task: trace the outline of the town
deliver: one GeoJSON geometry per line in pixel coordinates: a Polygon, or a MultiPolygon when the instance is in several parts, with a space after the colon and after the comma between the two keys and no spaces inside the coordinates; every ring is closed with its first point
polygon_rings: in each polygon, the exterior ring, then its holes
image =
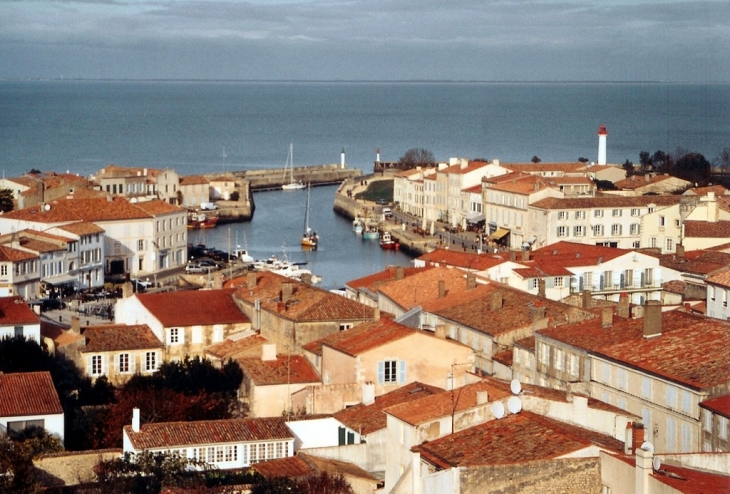
{"type": "Polygon", "coordinates": [[[248,262],[243,252],[192,252],[188,231],[251,216],[251,182],[237,175],[179,176],[176,172],[109,165],[89,178],[39,171],[0,180],[0,205],[12,205],[0,217],[0,445],[0,486],[16,492],[88,492],[97,486],[130,490],[136,478],[154,478],[169,487],[214,486],[224,492],[246,492],[285,477],[292,487],[305,479],[347,483],[340,492],[405,494],[511,492],[669,493],[730,491],[730,308],[730,192],[722,185],[701,184],[666,172],[646,155],[641,166],[607,162],[607,128],[599,127],[597,160],[580,159],[573,163],[503,163],[498,160],[454,158],[442,163],[404,167],[376,159],[371,176],[328,170],[326,180],[341,179],[333,209],[356,221],[370,222],[415,254],[412,266],[394,266],[348,282],[339,292],[322,289],[308,276],[296,277],[248,262]],[[386,207],[358,197],[370,184],[392,180],[393,193],[386,207]],[[165,475],[142,467],[161,458],[170,458],[165,475]]]}

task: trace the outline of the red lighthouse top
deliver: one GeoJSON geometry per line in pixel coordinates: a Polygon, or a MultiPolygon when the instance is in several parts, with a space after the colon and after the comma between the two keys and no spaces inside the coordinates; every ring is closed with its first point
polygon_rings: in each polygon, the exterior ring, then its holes
{"type": "Polygon", "coordinates": [[[598,135],[607,135],[606,125],[600,125],[598,133],[598,135]]]}

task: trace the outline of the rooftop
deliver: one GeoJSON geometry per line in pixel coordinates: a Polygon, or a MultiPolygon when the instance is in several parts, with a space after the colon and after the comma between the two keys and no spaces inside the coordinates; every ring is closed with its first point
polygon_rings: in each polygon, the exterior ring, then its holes
{"type": "Polygon", "coordinates": [[[234,291],[230,289],[221,289],[217,290],[187,290],[171,292],[149,293],[139,293],[135,295],[143,306],[165,327],[222,324],[239,324],[248,323],[249,319],[239,308],[233,298],[234,291]]]}
{"type": "Polygon", "coordinates": [[[40,319],[37,315],[20,296],[10,296],[8,297],[0,297],[0,326],[9,326],[31,324],[40,324],[40,319]]]}
{"type": "Polygon", "coordinates": [[[287,384],[320,383],[320,377],[305,357],[300,355],[286,354],[277,356],[276,360],[262,360],[261,356],[255,357],[245,357],[237,359],[237,362],[243,371],[244,375],[248,376],[253,383],[258,386],[287,384]]]}
{"type": "Polygon", "coordinates": [[[531,204],[531,207],[553,210],[566,209],[601,209],[624,208],[632,208],[647,207],[651,204],[662,207],[678,204],[683,196],[675,195],[630,196],[606,195],[602,196],[579,198],[546,198],[531,204]]]}
{"type": "Polygon", "coordinates": [[[362,323],[350,329],[333,334],[319,340],[320,344],[354,357],[373,349],[416,334],[417,330],[408,327],[385,318],[381,318],[380,320],[362,323]]]}
{"type": "Polygon", "coordinates": [[[59,398],[49,372],[35,372],[0,374],[0,417],[7,417],[56,414],[63,414],[59,398]]]}
{"type": "Polygon", "coordinates": [[[439,298],[441,287],[444,289],[443,294],[463,292],[467,290],[466,274],[460,269],[440,267],[426,270],[400,280],[393,281],[380,287],[379,292],[405,310],[413,308],[433,299],[439,298]]]}
{"type": "Polygon", "coordinates": [[[79,352],[86,353],[129,350],[137,350],[162,348],[163,345],[146,324],[138,325],[122,325],[115,324],[109,325],[88,326],[82,329],[82,335],[86,341],[85,346],[79,347],[79,352]]]}

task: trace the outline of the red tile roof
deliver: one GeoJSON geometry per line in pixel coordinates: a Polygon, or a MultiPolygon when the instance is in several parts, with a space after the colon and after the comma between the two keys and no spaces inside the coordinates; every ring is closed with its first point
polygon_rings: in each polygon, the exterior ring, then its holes
{"type": "Polygon", "coordinates": [[[390,266],[384,270],[364,277],[349,281],[346,285],[349,287],[356,289],[368,289],[372,291],[376,291],[378,286],[396,280],[397,274],[399,269],[402,269],[403,276],[406,277],[419,273],[431,267],[418,268],[410,267],[402,267],[390,266]]]}
{"type": "Polygon", "coordinates": [[[93,223],[85,221],[76,222],[68,224],[58,227],[61,229],[77,235],[86,235],[98,233],[103,233],[106,231],[104,229],[93,223]]]}
{"type": "Polygon", "coordinates": [[[247,277],[236,278],[225,285],[236,288],[235,297],[252,305],[256,299],[260,301],[262,310],[277,314],[278,317],[299,322],[334,321],[360,321],[374,318],[375,309],[337,294],[270,272],[263,271],[254,273],[256,277],[256,286],[252,289],[247,289],[247,277]],[[284,307],[280,306],[282,289],[287,283],[292,289],[292,295],[288,303],[284,307]]]}
{"type": "Polygon", "coordinates": [[[102,325],[86,327],[82,329],[82,334],[86,341],[86,345],[79,347],[79,352],[84,353],[89,353],[130,350],[157,349],[162,348],[163,345],[146,324],[140,325],[118,325],[102,325]]]}
{"type": "Polygon", "coordinates": [[[640,188],[670,180],[681,181],[677,186],[681,188],[681,182],[689,183],[689,182],[667,174],[651,174],[648,181],[645,176],[633,175],[624,179],[614,182],[614,185],[619,189],[629,190],[640,189],[640,188]]]}
{"type": "Polygon", "coordinates": [[[180,186],[199,185],[204,185],[209,183],[208,179],[201,175],[189,175],[187,176],[181,176],[179,182],[180,186]]]}
{"type": "Polygon", "coordinates": [[[684,252],[684,255],[672,254],[661,254],[651,249],[639,250],[639,252],[657,258],[661,266],[668,267],[680,272],[691,273],[705,275],[711,274],[717,271],[730,268],[730,253],[713,250],[697,250],[684,252]]]}
{"type": "Polygon", "coordinates": [[[730,237],[730,221],[719,221],[715,222],[687,220],[684,223],[684,236],[687,238],[725,238],[730,237]]]}
{"type": "Polygon", "coordinates": [[[730,382],[730,354],[726,351],[730,346],[730,323],[681,311],[662,312],[662,335],[650,338],[643,338],[643,319],[625,319],[614,318],[615,322],[612,326],[602,327],[600,320],[592,320],[564,326],[539,330],[536,334],[562,342],[648,373],[697,389],[704,389],[730,382]]]}
{"type": "Polygon", "coordinates": [[[7,417],[36,415],[59,414],[63,413],[59,398],[49,372],[36,372],[0,374],[0,417],[7,417]]]}
{"type": "Polygon", "coordinates": [[[726,287],[730,287],[730,269],[714,274],[706,279],[706,283],[718,285],[726,287]]]}
{"type": "Polygon", "coordinates": [[[483,253],[479,254],[446,249],[436,249],[428,253],[422,255],[416,259],[425,262],[427,266],[453,266],[474,271],[482,271],[508,261],[508,255],[493,254],[483,253]]]}
{"type": "Polygon", "coordinates": [[[257,463],[250,468],[266,478],[272,478],[281,477],[294,478],[307,476],[316,473],[314,467],[300,456],[294,456],[283,458],[257,463]]]}
{"type": "Polygon", "coordinates": [[[360,355],[373,349],[416,334],[417,330],[408,327],[385,318],[375,321],[363,323],[350,329],[336,333],[319,340],[322,345],[329,347],[353,357],[360,355]]]}
{"type": "Polygon", "coordinates": [[[495,420],[419,445],[415,449],[421,453],[421,458],[441,468],[493,465],[506,465],[533,461],[554,459],[594,445],[616,452],[623,450],[623,443],[610,437],[544,417],[527,411],[523,411],[517,414],[511,414],[500,420],[495,420]]]}
{"type": "Polygon", "coordinates": [[[682,196],[676,195],[631,196],[604,195],[602,196],[579,198],[546,198],[531,204],[531,207],[543,209],[602,209],[619,208],[646,207],[650,204],[654,204],[658,206],[670,206],[679,203],[682,196]]]}
{"type": "Polygon", "coordinates": [[[382,411],[386,408],[403,403],[419,400],[424,397],[443,392],[443,389],[417,382],[412,382],[393,391],[375,398],[375,402],[369,405],[359,404],[342,410],[334,414],[335,418],[343,424],[362,435],[367,435],[373,432],[384,429],[387,425],[387,417],[382,411]]]}
{"type": "Polygon", "coordinates": [[[730,419],[730,394],[721,396],[706,400],[700,403],[700,406],[715,413],[722,415],[730,419]]]}
{"type": "Polygon", "coordinates": [[[142,424],[139,432],[135,433],[130,425],[125,425],[124,430],[136,450],[167,448],[198,445],[273,440],[287,440],[295,438],[286,425],[283,417],[272,418],[253,418],[181,422],[153,423],[142,424]]]}
{"type": "Polygon", "coordinates": [[[233,299],[234,290],[228,289],[217,290],[200,290],[135,294],[141,304],[165,327],[222,324],[243,324],[249,322],[248,318],[239,308],[233,299]]]}
{"type": "Polygon", "coordinates": [[[184,211],[183,209],[160,200],[135,203],[121,197],[108,198],[90,197],[83,198],[59,199],[46,204],[47,210],[42,205],[38,205],[19,210],[9,212],[4,214],[4,218],[29,221],[39,223],[66,223],[80,221],[96,222],[101,221],[130,220],[156,217],[155,215],[178,211],[184,211]]]}
{"type": "Polygon", "coordinates": [[[666,464],[662,464],[659,471],[651,474],[653,478],[683,494],[695,494],[726,493],[730,492],[730,476],[707,472],[695,469],[684,468],[666,464]]]}
{"type": "Polygon", "coordinates": [[[268,360],[264,361],[260,356],[256,357],[248,357],[240,358],[236,360],[246,376],[257,386],[289,384],[317,383],[320,382],[320,377],[305,357],[300,355],[286,354],[283,355],[279,354],[275,360],[268,360]]]}
{"type": "Polygon", "coordinates": [[[501,163],[499,164],[505,168],[517,171],[526,172],[538,172],[559,171],[569,173],[580,171],[586,166],[580,162],[568,162],[546,163],[501,163]]]}
{"type": "Polygon", "coordinates": [[[466,273],[459,269],[454,268],[434,267],[433,269],[427,270],[401,280],[393,281],[380,287],[379,292],[405,310],[418,306],[427,301],[438,298],[440,282],[444,283],[445,293],[462,293],[467,290],[466,273]]]}
{"type": "Polygon", "coordinates": [[[315,467],[319,471],[325,471],[334,474],[340,474],[346,477],[355,477],[359,479],[369,481],[374,484],[380,483],[378,479],[363,469],[352,463],[305,454],[300,452],[299,455],[300,456],[315,467]]]}
{"type": "Polygon", "coordinates": [[[261,345],[267,342],[267,339],[257,334],[240,338],[236,338],[237,333],[228,337],[222,342],[211,345],[205,348],[205,353],[223,360],[240,357],[253,354],[253,352],[261,354],[261,345]]]}
{"type": "Polygon", "coordinates": [[[17,262],[32,259],[36,259],[40,256],[38,254],[17,249],[11,247],[7,245],[0,245],[0,262],[17,262]]]}
{"type": "Polygon", "coordinates": [[[40,324],[40,318],[25,302],[22,297],[16,296],[0,297],[0,325],[5,326],[31,324],[40,324]]]}

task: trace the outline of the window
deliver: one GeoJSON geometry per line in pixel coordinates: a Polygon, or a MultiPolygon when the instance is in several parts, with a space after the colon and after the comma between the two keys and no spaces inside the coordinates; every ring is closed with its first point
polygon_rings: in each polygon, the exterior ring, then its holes
{"type": "Polygon", "coordinates": [[[614,284],[613,279],[613,272],[611,271],[605,271],[603,274],[602,283],[603,281],[601,289],[602,288],[613,288],[614,284]]]}
{"type": "Polygon", "coordinates": [[[682,390],[681,393],[681,410],[683,413],[690,414],[692,409],[692,395],[688,391],[682,390]]]}
{"type": "Polygon", "coordinates": [[[640,233],[640,224],[635,223],[630,225],[630,234],[633,235],[639,235],[640,233]]]}
{"type": "Polygon", "coordinates": [[[715,300],[715,287],[711,285],[708,288],[708,294],[710,298],[710,300],[715,300]]]}
{"type": "Polygon", "coordinates": [[[598,218],[599,217],[603,217],[603,210],[595,210],[594,213],[594,217],[598,218]]]}
{"type": "Polygon", "coordinates": [[[606,362],[601,362],[601,378],[602,382],[607,384],[610,383],[610,365],[606,362]]]}
{"type": "Polygon", "coordinates": [[[18,433],[29,427],[38,427],[43,428],[45,427],[45,423],[44,419],[39,419],[35,420],[7,421],[7,431],[14,432],[18,433]]]}
{"type": "Polygon", "coordinates": [[[615,217],[621,217],[622,215],[622,210],[618,209],[613,209],[612,212],[612,216],[615,217]]]}
{"type": "Polygon", "coordinates": [[[528,281],[530,290],[531,289],[538,289],[539,287],[539,278],[533,278],[528,281]]]}
{"type": "Polygon", "coordinates": [[[666,223],[666,220],[664,216],[659,216],[659,225],[660,227],[664,227],[666,223]]]}
{"type": "Polygon", "coordinates": [[[654,280],[653,277],[653,268],[646,268],[644,274],[645,284],[648,285],[652,285],[654,280]]]}
{"type": "Polygon", "coordinates": [[[620,224],[613,224],[612,227],[612,235],[615,236],[620,236],[622,232],[622,225],[620,224]]]}
{"type": "Polygon", "coordinates": [[[624,391],[628,391],[628,374],[627,370],[622,368],[617,368],[617,383],[618,389],[624,391]]]}
{"type": "Polygon", "coordinates": [[[599,237],[604,235],[604,229],[603,225],[594,225],[592,226],[593,230],[593,234],[596,236],[600,236],[599,237]]]}
{"type": "Polygon", "coordinates": [[[91,376],[97,376],[103,374],[103,357],[100,355],[95,355],[91,357],[91,376]]]}
{"type": "Polygon", "coordinates": [[[648,400],[651,400],[652,383],[651,379],[643,375],[642,380],[641,397],[648,400]]]}
{"type": "Polygon", "coordinates": [[[585,236],[585,227],[581,225],[579,225],[574,227],[574,236],[576,237],[580,237],[585,236]]]}
{"type": "Polygon", "coordinates": [[[566,226],[558,226],[557,229],[557,236],[560,237],[567,237],[568,235],[568,227],[566,226]]]}
{"type": "Polygon", "coordinates": [[[131,372],[130,358],[130,354],[126,353],[118,355],[118,373],[127,373],[131,372]]]}
{"type": "Polygon", "coordinates": [[[568,212],[566,211],[559,211],[558,214],[558,219],[561,220],[567,220],[568,218],[568,212]]]}
{"type": "Polygon", "coordinates": [[[540,362],[545,365],[549,364],[550,348],[547,344],[541,342],[540,347],[540,362]]]}
{"type": "Polygon", "coordinates": [[[632,208],[630,214],[632,216],[640,216],[640,209],[636,208],[632,208]]]}
{"type": "Polygon", "coordinates": [[[676,448],[676,421],[670,417],[666,417],[666,452],[675,452],[676,448]]]}
{"type": "Polygon", "coordinates": [[[586,214],[585,211],[576,211],[575,214],[575,219],[578,220],[584,219],[586,218],[586,214]]]}
{"type": "Polygon", "coordinates": [[[681,428],[681,452],[684,453],[690,452],[691,448],[691,432],[689,424],[685,423],[682,423],[681,428]]]}
{"type": "Polygon", "coordinates": [[[713,420],[712,419],[713,416],[712,413],[706,410],[702,410],[703,417],[702,422],[703,420],[703,426],[704,430],[711,433],[712,431],[713,420]]]}
{"type": "Polygon", "coordinates": [[[144,249],[144,241],[143,239],[139,239],[137,242],[137,250],[139,251],[143,251],[144,249]]]}
{"type": "Polygon", "coordinates": [[[573,376],[578,376],[579,374],[579,357],[576,355],[570,355],[570,374],[573,376]]]}
{"type": "Polygon", "coordinates": [[[344,331],[349,329],[352,328],[353,324],[351,323],[340,323],[339,328],[340,331],[344,331]]]}
{"type": "Polygon", "coordinates": [[[657,238],[655,237],[651,237],[649,240],[649,246],[652,248],[656,248],[657,246],[657,238]]]}
{"type": "Polygon", "coordinates": [[[633,287],[634,283],[634,274],[633,270],[626,270],[624,274],[624,283],[625,287],[633,287]]]}
{"type": "Polygon", "coordinates": [[[405,383],[406,366],[405,361],[387,360],[378,362],[378,384],[389,383],[405,383]]]}
{"type": "Polygon", "coordinates": [[[667,238],[666,241],[666,250],[671,252],[672,251],[674,250],[673,238],[667,238]]]}
{"type": "Polygon", "coordinates": [[[563,368],[563,351],[560,349],[556,349],[554,356],[555,356],[554,363],[556,370],[562,370],[563,368]]]}
{"type": "Polygon", "coordinates": [[[721,439],[726,440],[728,436],[728,418],[718,415],[717,414],[718,424],[718,437],[721,439]]]}
{"type": "Polygon", "coordinates": [[[9,275],[8,274],[8,266],[5,264],[1,265],[0,266],[0,275],[5,276],[9,275]]]}
{"type": "Polygon", "coordinates": [[[562,277],[555,277],[554,280],[554,287],[559,288],[563,287],[564,282],[564,278],[562,277]]]}
{"type": "Polygon", "coordinates": [[[182,331],[178,328],[172,328],[170,329],[169,338],[169,344],[178,344],[183,343],[183,335],[182,331]]]}
{"type": "Polygon", "coordinates": [[[675,409],[677,408],[677,387],[670,385],[666,385],[666,405],[668,408],[675,409]]]}
{"type": "Polygon", "coordinates": [[[145,372],[152,372],[157,370],[157,352],[145,352],[145,372]]]}

